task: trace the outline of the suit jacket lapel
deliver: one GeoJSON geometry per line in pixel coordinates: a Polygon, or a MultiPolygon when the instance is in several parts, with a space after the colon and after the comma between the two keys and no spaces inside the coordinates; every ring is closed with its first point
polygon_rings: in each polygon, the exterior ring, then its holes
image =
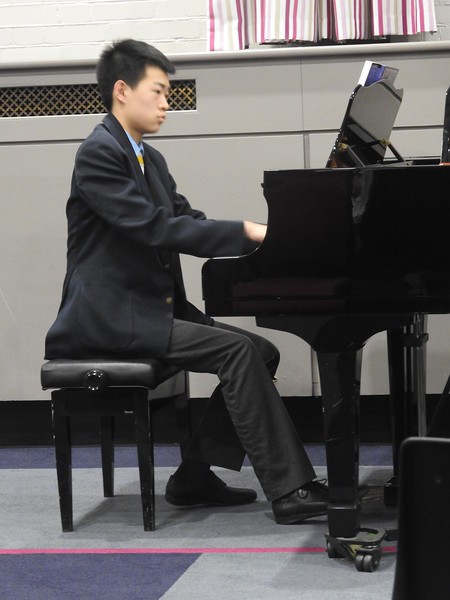
{"type": "MultiPolygon", "coordinates": [[[[144,147],[144,173],[143,173],[133,148],[123,128],[116,118],[109,112],[104,119],[103,124],[110,132],[130,158],[131,163],[135,172],[135,179],[145,197],[152,201],[157,205],[167,207],[173,216],[173,206],[167,191],[162,182],[159,173],[150,158],[150,147],[147,151],[144,147]]],[[[173,260],[172,252],[159,249],[158,252],[161,258],[161,262],[165,264],[173,260]]],[[[175,277],[181,290],[184,290],[179,262],[175,260],[175,277]]]]}
{"type": "Polygon", "coordinates": [[[117,119],[109,112],[104,118],[103,123],[129,157],[134,171],[135,179],[139,186],[142,193],[147,197],[151,196],[150,190],[146,179],[143,173],[140,165],[138,161],[134,150],[123,128],[117,119]]]}
{"type": "Polygon", "coordinates": [[[142,192],[145,196],[150,198],[158,205],[165,206],[173,213],[173,207],[169,196],[162,182],[159,174],[149,157],[149,151],[144,151],[144,175],[133,148],[123,128],[117,119],[109,112],[104,118],[103,123],[129,156],[135,173],[135,178],[142,192]]]}
{"type": "Polygon", "coordinates": [[[145,178],[150,190],[155,203],[161,206],[164,206],[170,210],[173,215],[173,207],[169,197],[158,172],[152,161],[150,160],[149,153],[144,150],[144,166],[145,178]]]}

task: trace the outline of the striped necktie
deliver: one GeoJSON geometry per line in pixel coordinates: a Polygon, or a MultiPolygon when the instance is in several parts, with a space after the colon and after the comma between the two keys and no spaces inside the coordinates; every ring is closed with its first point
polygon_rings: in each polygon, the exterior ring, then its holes
{"type": "Polygon", "coordinates": [[[138,161],[141,167],[142,172],[144,173],[144,163],[143,152],[141,149],[139,153],[137,156],[138,161]]]}

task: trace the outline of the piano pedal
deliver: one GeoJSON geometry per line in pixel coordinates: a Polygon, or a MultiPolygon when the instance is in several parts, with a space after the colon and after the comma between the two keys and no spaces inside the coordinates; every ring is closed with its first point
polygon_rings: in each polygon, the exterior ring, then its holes
{"type": "Polygon", "coordinates": [[[357,570],[363,572],[373,572],[377,570],[381,557],[381,543],[384,541],[393,541],[397,539],[397,535],[396,530],[361,528],[355,537],[350,538],[334,537],[325,533],[326,543],[326,549],[329,558],[348,558],[354,562],[357,570]]]}
{"type": "Polygon", "coordinates": [[[398,487],[399,483],[398,480],[398,476],[395,475],[389,479],[386,483],[384,487],[384,502],[385,506],[390,507],[397,507],[398,501],[398,487]]]}

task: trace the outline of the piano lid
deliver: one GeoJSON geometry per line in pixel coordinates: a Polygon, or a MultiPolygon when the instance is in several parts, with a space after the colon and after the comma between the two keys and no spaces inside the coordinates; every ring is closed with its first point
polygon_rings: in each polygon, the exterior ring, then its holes
{"type": "Polygon", "coordinates": [[[395,120],[402,101],[403,91],[395,88],[392,82],[386,79],[382,79],[368,86],[358,85],[351,95],[341,127],[327,163],[326,167],[352,167],[379,164],[383,161],[388,146],[399,161],[403,160],[390,142],[390,137],[395,120]]]}

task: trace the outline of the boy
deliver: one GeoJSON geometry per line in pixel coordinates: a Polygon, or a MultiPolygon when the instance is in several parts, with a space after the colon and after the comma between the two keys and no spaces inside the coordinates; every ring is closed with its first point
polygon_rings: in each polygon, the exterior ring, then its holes
{"type": "Polygon", "coordinates": [[[165,500],[176,505],[234,505],[252,502],[257,498],[254,490],[227,487],[210,469],[210,464],[239,470],[246,452],[279,523],[292,523],[327,513],[327,488],[316,480],[314,471],[272,381],[279,361],[279,353],[271,343],[259,336],[214,321],[187,301],[180,267],[179,252],[207,258],[242,254],[261,243],[266,233],[266,226],[249,221],[214,221],[191,207],[186,198],[179,194],[162,155],[142,140],[144,135],[158,132],[166,117],[170,84],[168,75],[176,71],[170,61],[151,45],[133,40],[121,40],[103,50],[97,68],[97,80],[108,114],[83,143],[77,153],[67,208],[68,228],[67,270],[59,313],[46,338],[46,358],[131,357],[154,357],[188,371],[218,374],[220,384],[214,392],[180,466],[167,484],[165,500]]]}

